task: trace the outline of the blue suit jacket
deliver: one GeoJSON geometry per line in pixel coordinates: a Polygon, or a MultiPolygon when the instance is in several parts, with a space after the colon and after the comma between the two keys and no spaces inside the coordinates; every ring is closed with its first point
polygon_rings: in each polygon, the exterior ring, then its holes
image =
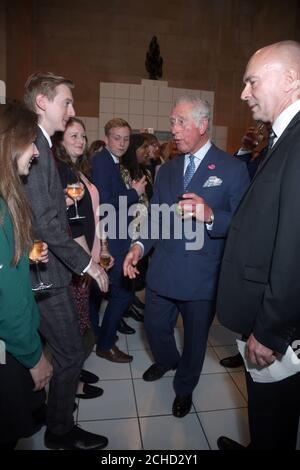
{"type": "MultiPolygon", "coordinates": [[[[192,251],[186,249],[186,238],[174,239],[175,238],[154,240],[141,238],[146,254],[153,245],[155,248],[148,272],[148,286],[159,294],[168,297],[180,300],[211,300],[215,298],[219,269],[224,247],[224,243],[233,213],[249,184],[249,178],[246,165],[212,145],[202,161],[189,184],[186,192],[193,192],[202,197],[214,212],[214,221],[212,230],[208,231],[205,224],[193,221],[193,230],[204,230],[204,243],[202,248],[192,251]],[[210,177],[217,177],[222,184],[212,186],[204,186],[210,177]]],[[[183,188],[184,156],[179,157],[163,165],[158,173],[151,205],[165,203],[171,205],[177,202],[178,196],[184,192],[183,188]]],[[[171,233],[173,225],[171,220],[171,233]]]]}
{"type": "Polygon", "coordinates": [[[105,204],[109,204],[114,207],[116,216],[116,237],[108,237],[109,249],[111,254],[115,257],[124,257],[128,250],[130,245],[130,240],[128,236],[127,229],[130,220],[127,216],[127,211],[130,206],[138,202],[139,197],[135,189],[127,189],[119,170],[108,150],[104,149],[102,151],[94,155],[92,162],[92,179],[99,192],[101,205],[105,204]],[[119,214],[123,221],[121,230],[123,233],[123,239],[120,238],[119,214]],[[123,201],[124,202],[124,206],[119,207],[119,196],[126,196],[123,201]],[[118,213],[121,207],[121,214],[118,213]]]}

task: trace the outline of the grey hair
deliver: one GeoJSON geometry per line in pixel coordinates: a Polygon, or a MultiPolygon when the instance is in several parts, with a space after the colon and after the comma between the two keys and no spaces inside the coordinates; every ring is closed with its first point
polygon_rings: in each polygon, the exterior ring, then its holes
{"type": "Polygon", "coordinates": [[[200,126],[201,122],[205,119],[210,123],[211,111],[211,106],[209,102],[198,97],[187,95],[182,95],[175,100],[174,106],[181,104],[192,104],[192,116],[194,121],[197,126],[200,126]]]}

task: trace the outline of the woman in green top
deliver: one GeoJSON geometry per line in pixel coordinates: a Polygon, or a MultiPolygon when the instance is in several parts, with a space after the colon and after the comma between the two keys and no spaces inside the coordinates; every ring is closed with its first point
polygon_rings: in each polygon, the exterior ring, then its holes
{"type": "MultiPolygon", "coordinates": [[[[13,448],[20,437],[29,436],[37,430],[39,415],[45,403],[44,387],[50,380],[52,373],[52,366],[44,356],[38,331],[39,323],[39,313],[31,289],[28,254],[32,242],[31,227],[31,212],[24,194],[21,179],[28,175],[31,163],[39,155],[34,143],[36,135],[37,116],[20,103],[14,102],[7,105],[0,105],[0,268],[0,434],[0,448],[13,448]]],[[[44,249],[41,261],[47,261],[47,253],[44,249]]]]}

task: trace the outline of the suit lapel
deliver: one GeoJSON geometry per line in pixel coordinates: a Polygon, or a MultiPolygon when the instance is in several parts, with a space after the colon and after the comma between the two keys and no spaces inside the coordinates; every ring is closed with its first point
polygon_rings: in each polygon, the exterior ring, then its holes
{"type": "Polygon", "coordinates": [[[294,126],[300,123],[300,112],[298,112],[289,124],[280,137],[273,146],[268,152],[265,158],[259,167],[254,176],[247,190],[241,200],[237,208],[236,207],[236,212],[239,212],[238,211],[243,204],[246,199],[251,191],[257,177],[263,170],[273,154],[279,148],[289,135],[290,132],[294,126]]]}
{"type": "Polygon", "coordinates": [[[182,195],[184,191],[183,185],[184,163],[184,155],[180,155],[175,161],[174,159],[174,168],[170,173],[170,183],[171,191],[174,201],[177,201],[178,196],[182,195]]]}
{"type": "Polygon", "coordinates": [[[187,189],[187,192],[194,192],[199,194],[199,188],[202,188],[204,184],[210,176],[213,176],[214,174],[212,170],[218,167],[218,159],[215,152],[215,148],[213,144],[212,145],[202,160],[197,169],[187,189]],[[213,167],[210,170],[210,164],[213,167]]]}
{"type": "MultiPolygon", "coordinates": [[[[194,192],[199,194],[199,188],[202,188],[204,184],[208,177],[213,175],[212,169],[209,168],[211,164],[214,168],[218,166],[219,161],[215,147],[213,143],[210,148],[199,165],[188,186],[186,192],[194,192]]],[[[183,194],[184,190],[183,186],[184,164],[185,159],[183,154],[177,158],[176,162],[177,164],[174,170],[171,174],[171,185],[173,196],[177,199],[179,195],[183,194]]]]}

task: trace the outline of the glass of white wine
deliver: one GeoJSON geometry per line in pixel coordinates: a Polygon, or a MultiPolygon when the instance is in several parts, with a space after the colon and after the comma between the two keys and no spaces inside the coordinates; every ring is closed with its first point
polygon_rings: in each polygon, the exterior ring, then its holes
{"type": "Polygon", "coordinates": [[[41,240],[34,240],[34,243],[32,248],[29,254],[29,259],[33,262],[35,263],[38,281],[38,284],[31,289],[34,291],[39,291],[46,290],[51,288],[53,284],[47,284],[42,281],[40,272],[38,264],[39,264],[39,258],[43,249],[43,241],[41,240]]]}
{"type": "Polygon", "coordinates": [[[75,206],[75,215],[74,217],[70,217],[69,220],[76,220],[85,218],[85,216],[80,216],[78,212],[78,210],[77,201],[80,196],[82,196],[83,192],[84,191],[81,182],[76,182],[78,183],[72,183],[68,184],[66,190],[67,194],[70,198],[74,200],[75,206]]]}
{"type": "Polygon", "coordinates": [[[100,258],[100,266],[107,270],[111,262],[111,255],[109,251],[108,246],[107,240],[101,240],[100,243],[101,247],[100,258]]]}

